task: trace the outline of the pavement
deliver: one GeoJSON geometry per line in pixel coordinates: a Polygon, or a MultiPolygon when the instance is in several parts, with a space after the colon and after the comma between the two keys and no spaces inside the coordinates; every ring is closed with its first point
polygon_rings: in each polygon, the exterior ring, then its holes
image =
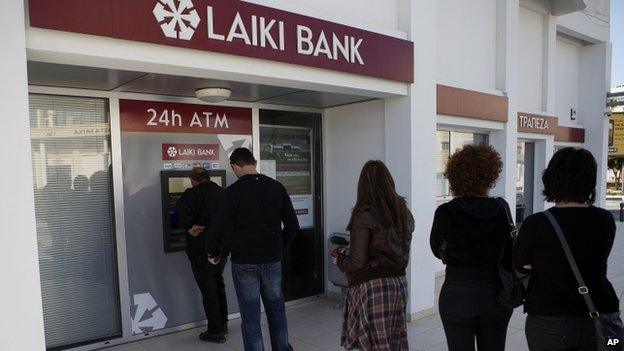
{"type": "MultiPolygon", "coordinates": [[[[292,347],[297,351],[332,351],[341,350],[340,343],[342,316],[342,312],[334,308],[336,301],[329,299],[323,299],[313,302],[292,307],[287,310],[292,347]]],[[[233,320],[230,325],[230,333],[227,343],[222,345],[207,344],[198,340],[198,334],[203,330],[199,328],[140,341],[107,349],[107,351],[163,351],[167,350],[186,351],[226,351],[243,350],[242,337],[240,331],[240,320],[233,320]]],[[[408,324],[410,350],[417,351],[447,351],[444,332],[438,314],[408,324]]],[[[618,222],[617,236],[609,261],[609,278],[620,298],[624,291],[624,224],[618,222]]],[[[520,308],[515,310],[508,329],[507,351],[528,351],[524,330],[525,316],[520,308]]],[[[266,318],[263,318],[263,329],[266,349],[270,347],[266,318]]],[[[436,280],[436,297],[444,279],[441,277],[436,280]]],[[[624,307],[621,297],[621,309],[624,307]]]]}

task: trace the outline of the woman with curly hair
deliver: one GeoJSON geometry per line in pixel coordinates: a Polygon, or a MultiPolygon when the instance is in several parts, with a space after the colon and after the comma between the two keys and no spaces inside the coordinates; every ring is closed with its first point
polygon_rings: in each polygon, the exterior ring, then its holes
{"type": "Polygon", "coordinates": [[[446,167],[445,175],[449,182],[451,191],[455,199],[438,207],[435,214],[430,240],[433,254],[446,264],[446,274],[439,300],[439,309],[447,340],[449,351],[475,351],[475,341],[479,351],[501,351],[505,349],[506,333],[512,310],[501,305],[497,299],[499,284],[498,267],[497,263],[510,235],[510,225],[507,214],[508,204],[501,198],[493,198],[488,196],[490,190],[495,184],[502,170],[502,162],[499,154],[487,144],[465,146],[450,157],[446,167]]]}
{"type": "Polygon", "coordinates": [[[358,184],[357,198],[348,228],[351,234],[351,244],[348,254],[336,251],[332,254],[338,267],[347,274],[349,287],[345,304],[342,344],[348,350],[356,349],[366,351],[386,350],[391,351],[408,351],[406,320],[407,289],[406,270],[410,256],[410,247],[414,225],[414,221],[404,198],[397,194],[394,181],[387,167],[380,161],[369,161],[363,167],[358,184]]]}

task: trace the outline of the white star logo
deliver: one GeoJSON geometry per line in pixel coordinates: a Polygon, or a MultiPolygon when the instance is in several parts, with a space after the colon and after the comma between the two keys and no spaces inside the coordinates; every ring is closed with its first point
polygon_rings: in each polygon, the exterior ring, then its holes
{"type": "Polygon", "coordinates": [[[178,153],[176,148],[174,147],[169,147],[167,151],[167,154],[172,158],[176,156],[177,154],[178,153]]]}
{"type": "Polygon", "coordinates": [[[192,0],[159,0],[152,12],[160,25],[166,37],[176,39],[191,40],[201,20],[200,16],[194,8],[192,0]],[[176,7],[176,1],[178,4],[176,7]]]}

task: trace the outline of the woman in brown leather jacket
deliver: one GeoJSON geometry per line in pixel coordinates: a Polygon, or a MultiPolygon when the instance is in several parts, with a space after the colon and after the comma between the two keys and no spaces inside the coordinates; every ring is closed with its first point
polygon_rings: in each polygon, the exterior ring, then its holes
{"type": "Polygon", "coordinates": [[[345,305],[342,344],[346,349],[403,351],[409,349],[406,328],[406,313],[407,291],[406,269],[410,256],[410,247],[414,225],[413,217],[407,207],[405,199],[396,193],[394,180],[386,166],[380,161],[369,161],[364,166],[359,179],[357,199],[348,228],[351,234],[351,244],[348,254],[333,253],[339,268],[348,276],[349,288],[345,305]]]}

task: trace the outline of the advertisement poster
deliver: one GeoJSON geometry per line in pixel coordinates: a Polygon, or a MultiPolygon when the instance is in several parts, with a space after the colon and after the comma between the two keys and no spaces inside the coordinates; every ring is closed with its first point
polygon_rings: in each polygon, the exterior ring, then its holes
{"type": "Polygon", "coordinates": [[[307,128],[277,127],[261,127],[261,138],[260,142],[261,154],[261,168],[266,172],[272,172],[275,167],[275,179],[283,184],[291,198],[301,228],[310,228],[314,226],[314,204],[311,143],[312,141],[311,130],[307,128]]]}
{"type": "MultiPolygon", "coordinates": [[[[168,186],[175,194],[162,199],[161,172],[187,171],[197,166],[226,171],[226,185],[233,183],[236,178],[229,166],[229,156],[236,147],[252,147],[252,109],[217,106],[126,100],[120,100],[121,145],[124,187],[124,212],[128,266],[128,273],[133,331],[137,334],[183,325],[204,320],[201,298],[195,283],[188,259],[184,252],[165,252],[163,227],[164,217],[171,221],[176,218],[175,204],[180,196],[191,184],[184,172],[179,178],[170,178],[168,186]]],[[[230,273],[225,272],[229,306],[232,313],[238,310],[230,273]]]]}
{"type": "Polygon", "coordinates": [[[609,122],[609,156],[624,157],[624,113],[612,113],[609,122]]]}

